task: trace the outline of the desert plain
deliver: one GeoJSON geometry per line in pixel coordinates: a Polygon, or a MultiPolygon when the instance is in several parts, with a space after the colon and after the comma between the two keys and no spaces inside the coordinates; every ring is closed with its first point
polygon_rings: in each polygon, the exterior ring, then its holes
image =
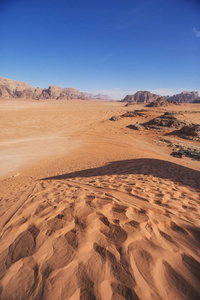
{"type": "Polygon", "coordinates": [[[134,130],[127,127],[129,124],[146,122],[166,112],[175,111],[182,121],[200,124],[200,104],[184,104],[165,107],[146,108],[143,116],[123,117],[114,122],[109,119],[113,116],[119,116],[128,111],[145,109],[142,105],[134,105],[127,108],[121,102],[91,101],[73,100],[69,101],[53,100],[2,100],[0,102],[0,206],[0,299],[89,299],[141,299],[176,299],[185,300],[200,299],[200,161],[194,158],[185,156],[181,158],[171,156],[172,148],[163,139],[169,138],[178,143],[199,147],[200,142],[195,140],[186,140],[169,130],[144,129],[134,130]]]}

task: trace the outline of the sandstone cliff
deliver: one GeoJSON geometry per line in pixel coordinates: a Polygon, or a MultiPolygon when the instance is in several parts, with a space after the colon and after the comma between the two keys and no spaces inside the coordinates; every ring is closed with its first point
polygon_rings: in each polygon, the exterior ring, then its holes
{"type": "Polygon", "coordinates": [[[34,92],[35,89],[26,83],[20,82],[13,80],[0,77],[0,98],[23,98],[23,95],[25,98],[30,96],[32,99],[32,96],[34,92]]]}
{"type": "Polygon", "coordinates": [[[199,92],[197,91],[193,91],[191,92],[187,91],[183,91],[183,92],[169,97],[167,98],[169,102],[170,101],[176,101],[180,103],[188,103],[192,102],[199,96],[199,92]]]}
{"type": "Polygon", "coordinates": [[[38,99],[36,100],[45,99],[51,99],[64,100],[79,99],[83,100],[100,99],[111,100],[110,96],[105,95],[101,95],[99,94],[94,96],[94,95],[87,93],[82,92],[74,88],[64,88],[58,87],[55,85],[50,85],[49,88],[42,89],[38,87],[37,89],[36,89],[25,83],[12,80],[0,77],[0,98],[11,99],[38,99]]]}
{"type": "Polygon", "coordinates": [[[132,95],[127,95],[122,101],[122,102],[135,103],[149,103],[157,99],[158,97],[159,99],[159,95],[154,94],[149,92],[150,91],[139,91],[134,94],[132,95]]]}
{"type": "MultiPolygon", "coordinates": [[[[141,103],[147,103],[147,104],[154,101],[160,97],[161,96],[148,92],[150,91],[139,91],[132,95],[128,95],[121,101],[123,102],[127,102],[128,104],[141,103]]],[[[197,91],[190,91],[192,92],[186,91],[181,92],[183,93],[176,94],[172,96],[162,96],[162,98],[167,100],[170,102],[186,103],[190,103],[194,101],[198,98],[199,94],[199,92],[197,91]]]]}

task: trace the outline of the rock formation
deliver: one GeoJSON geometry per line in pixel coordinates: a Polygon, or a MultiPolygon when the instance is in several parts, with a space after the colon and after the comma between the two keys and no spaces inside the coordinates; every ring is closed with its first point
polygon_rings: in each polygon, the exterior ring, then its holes
{"type": "Polygon", "coordinates": [[[170,101],[166,100],[166,98],[164,97],[160,97],[158,98],[154,101],[146,105],[146,107],[165,107],[171,105],[176,105],[180,104],[178,102],[174,100],[170,101]]]}
{"type": "Polygon", "coordinates": [[[200,97],[196,97],[198,98],[194,99],[195,100],[191,103],[200,103],[200,97]]]}
{"type": "Polygon", "coordinates": [[[105,95],[101,95],[99,94],[95,96],[91,94],[82,92],[74,88],[64,88],[58,87],[55,85],[50,85],[49,88],[42,89],[38,87],[37,89],[36,89],[25,83],[12,80],[0,77],[0,98],[11,99],[38,99],[36,100],[44,99],[48,99],[67,100],[76,99],[87,100],[98,99],[111,100],[110,96],[105,95]]]}
{"type": "Polygon", "coordinates": [[[32,98],[32,96],[34,92],[35,89],[29,85],[25,83],[12,80],[0,77],[0,98],[21,98],[25,97],[32,98]]]}
{"type": "Polygon", "coordinates": [[[146,107],[165,107],[169,105],[169,103],[165,98],[161,97],[158,98],[152,102],[146,105],[146,107]]]}
{"type": "Polygon", "coordinates": [[[153,128],[166,127],[179,129],[180,127],[185,125],[185,123],[184,122],[179,120],[175,117],[175,113],[169,112],[165,112],[164,114],[147,122],[143,124],[146,127],[153,128]]]}
{"type": "Polygon", "coordinates": [[[191,91],[193,92],[186,91],[182,91],[184,92],[168,97],[167,100],[170,101],[176,101],[180,103],[188,103],[192,102],[199,96],[199,92],[197,91],[191,91]]]}
{"type": "Polygon", "coordinates": [[[159,99],[159,95],[154,94],[147,91],[139,91],[134,94],[132,95],[127,95],[122,101],[122,102],[135,103],[149,103],[157,99],[158,97],[159,99]]]}
{"type": "MultiPolygon", "coordinates": [[[[164,96],[160,97],[159,95],[154,94],[147,91],[139,91],[132,95],[128,95],[121,101],[123,102],[127,102],[127,106],[131,104],[140,103],[147,103],[147,104],[156,100],[159,98],[161,98],[167,100],[171,103],[176,104],[176,102],[179,103],[188,103],[193,102],[197,103],[200,101],[195,102],[196,98],[198,101],[199,97],[199,92],[197,91],[188,92],[190,91],[184,91],[181,93],[171,96],[164,96]]],[[[164,102],[163,100],[163,105],[159,105],[161,106],[164,106],[164,102]]]]}
{"type": "Polygon", "coordinates": [[[145,116],[145,115],[147,111],[147,110],[142,109],[140,110],[128,111],[120,116],[123,117],[139,117],[137,116],[141,117],[145,116]]]}
{"type": "Polygon", "coordinates": [[[135,124],[131,124],[125,127],[132,129],[137,130],[142,130],[143,128],[144,127],[140,124],[136,123],[135,124]]]}
{"type": "Polygon", "coordinates": [[[181,133],[187,136],[196,137],[200,137],[200,125],[198,124],[188,124],[190,125],[186,125],[181,128],[181,133]]]}
{"type": "Polygon", "coordinates": [[[115,115],[116,116],[113,116],[109,119],[112,121],[118,121],[119,119],[119,117],[115,115]]]}

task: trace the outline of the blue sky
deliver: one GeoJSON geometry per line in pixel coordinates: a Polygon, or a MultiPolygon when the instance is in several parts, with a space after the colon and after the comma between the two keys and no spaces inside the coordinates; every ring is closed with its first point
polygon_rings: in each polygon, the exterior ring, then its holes
{"type": "Polygon", "coordinates": [[[162,95],[172,94],[185,90],[200,90],[200,0],[103,0],[99,1],[83,0],[36,0],[32,1],[22,0],[0,0],[0,76],[25,82],[35,87],[48,87],[51,83],[61,87],[73,87],[83,91],[94,93],[105,93],[116,99],[121,99],[127,94],[131,94],[138,90],[148,90],[162,95]]]}

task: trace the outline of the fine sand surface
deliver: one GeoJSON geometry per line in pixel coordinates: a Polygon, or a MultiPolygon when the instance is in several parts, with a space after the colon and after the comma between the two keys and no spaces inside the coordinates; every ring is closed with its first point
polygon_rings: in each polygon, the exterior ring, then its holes
{"type": "MultiPolygon", "coordinates": [[[[0,299],[104,299],[147,299],[200,299],[200,162],[186,157],[181,159],[170,156],[172,150],[166,146],[160,146],[154,142],[161,135],[166,133],[153,130],[135,131],[125,127],[131,123],[148,121],[168,110],[182,111],[180,118],[188,122],[200,123],[200,105],[185,105],[162,108],[149,108],[146,117],[125,118],[113,123],[109,118],[127,111],[142,108],[137,105],[126,108],[123,103],[90,101],[32,101],[0,100],[0,107],[0,178],[0,206],[0,299]]],[[[183,140],[183,142],[200,147],[200,142],[183,140]]]]}

